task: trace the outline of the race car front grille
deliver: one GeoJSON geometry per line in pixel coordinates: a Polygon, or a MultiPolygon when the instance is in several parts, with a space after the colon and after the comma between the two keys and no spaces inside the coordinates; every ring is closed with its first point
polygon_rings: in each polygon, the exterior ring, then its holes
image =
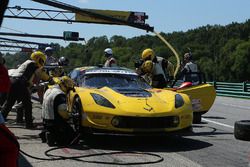
{"type": "Polygon", "coordinates": [[[119,128],[125,128],[142,129],[147,129],[164,128],[173,128],[178,126],[179,124],[179,117],[177,116],[158,117],[134,117],[122,116],[118,116],[113,118],[112,123],[113,126],[119,128]]]}

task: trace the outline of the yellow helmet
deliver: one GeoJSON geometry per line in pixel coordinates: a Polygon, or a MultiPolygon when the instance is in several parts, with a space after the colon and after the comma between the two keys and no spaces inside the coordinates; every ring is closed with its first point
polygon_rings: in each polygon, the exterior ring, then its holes
{"type": "Polygon", "coordinates": [[[150,60],[145,61],[142,65],[142,69],[141,67],[143,73],[151,73],[153,68],[153,62],[150,60]]]}
{"type": "Polygon", "coordinates": [[[155,56],[154,53],[154,51],[152,49],[148,48],[146,49],[142,52],[142,56],[141,54],[143,60],[153,60],[155,56]]]}
{"type": "Polygon", "coordinates": [[[63,92],[67,93],[68,91],[73,90],[75,85],[73,80],[67,76],[64,76],[60,78],[60,80],[59,84],[63,92]]]}
{"type": "Polygon", "coordinates": [[[40,51],[37,51],[32,53],[30,58],[35,61],[36,64],[40,67],[44,66],[46,59],[46,57],[44,53],[40,51]]]}

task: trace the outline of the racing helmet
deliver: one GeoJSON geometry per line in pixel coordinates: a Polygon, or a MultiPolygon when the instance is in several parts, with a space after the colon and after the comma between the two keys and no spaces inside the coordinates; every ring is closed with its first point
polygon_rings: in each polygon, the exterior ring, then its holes
{"type": "Polygon", "coordinates": [[[69,60],[68,59],[64,57],[60,57],[58,61],[58,65],[61,66],[67,66],[69,64],[69,60]]]}
{"type": "Polygon", "coordinates": [[[185,53],[183,59],[184,57],[184,61],[187,61],[192,60],[192,54],[190,53],[185,53]]]}
{"type": "Polygon", "coordinates": [[[46,47],[45,49],[45,53],[50,52],[54,51],[53,50],[53,48],[51,47],[46,47]]]}
{"type": "Polygon", "coordinates": [[[39,67],[45,66],[44,65],[46,61],[46,57],[44,53],[40,51],[36,51],[32,53],[30,59],[31,57],[31,61],[32,59],[38,66],[39,67]]]}
{"type": "Polygon", "coordinates": [[[104,51],[105,57],[108,57],[113,55],[113,52],[111,48],[106,48],[104,51]]]}
{"type": "Polygon", "coordinates": [[[154,51],[152,49],[148,48],[146,49],[142,52],[141,58],[144,60],[153,60],[155,56],[154,53],[154,51]]]}
{"type": "Polygon", "coordinates": [[[143,73],[151,73],[153,68],[153,62],[150,60],[146,60],[148,61],[145,61],[142,65],[141,69],[143,73]]]}
{"type": "Polygon", "coordinates": [[[63,92],[67,93],[68,91],[73,90],[75,85],[73,80],[67,76],[64,76],[60,78],[60,80],[59,84],[63,92]]]}

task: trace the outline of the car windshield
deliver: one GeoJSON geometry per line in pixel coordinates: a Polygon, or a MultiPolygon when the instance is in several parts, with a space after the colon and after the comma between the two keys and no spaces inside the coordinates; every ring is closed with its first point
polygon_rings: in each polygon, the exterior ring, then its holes
{"type": "Polygon", "coordinates": [[[128,89],[149,89],[152,87],[146,83],[142,78],[136,75],[115,74],[85,74],[80,81],[79,86],[101,88],[105,86],[115,89],[123,89],[121,88],[128,89]]]}

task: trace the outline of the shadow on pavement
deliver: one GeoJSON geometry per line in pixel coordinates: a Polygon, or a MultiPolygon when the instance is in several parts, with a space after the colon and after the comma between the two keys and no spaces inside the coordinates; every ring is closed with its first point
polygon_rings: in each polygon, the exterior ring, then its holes
{"type": "MultiPolygon", "coordinates": [[[[47,152],[53,156],[57,157],[58,156],[65,156],[57,153],[57,151],[61,151],[62,153],[69,152],[74,153],[76,150],[76,154],[72,154],[73,156],[78,155],[88,156],[88,154],[92,155],[94,153],[93,157],[96,157],[98,161],[98,156],[102,156],[99,152],[95,152],[94,149],[103,150],[101,153],[105,152],[111,152],[111,153],[115,151],[120,152],[133,152],[137,151],[145,153],[152,153],[156,154],[162,152],[166,152],[170,153],[177,152],[184,152],[198,150],[209,147],[214,145],[210,143],[199,139],[191,138],[198,136],[214,136],[224,134],[230,134],[232,133],[218,132],[216,128],[210,127],[206,125],[201,124],[199,125],[195,125],[193,126],[196,132],[188,136],[171,135],[163,136],[119,136],[97,135],[93,136],[93,135],[83,137],[80,144],[72,146],[65,148],[57,148],[53,149],[53,147],[48,148],[47,152]]],[[[31,166],[27,160],[21,155],[19,159],[19,164],[23,164],[19,167],[29,167],[31,166]]],[[[36,135],[25,135],[21,137],[24,139],[36,139],[39,137],[36,135]]],[[[93,163],[96,161],[91,161],[89,162],[93,163]]],[[[88,162],[83,160],[78,161],[88,162]]],[[[77,160],[79,159],[75,159],[73,160],[77,160]]]]}
{"type": "Polygon", "coordinates": [[[218,135],[223,135],[227,134],[232,135],[234,134],[231,132],[220,131],[213,127],[208,126],[205,124],[199,124],[201,125],[195,124],[197,125],[193,125],[193,133],[184,136],[176,135],[154,136],[94,136],[90,136],[83,138],[85,144],[92,148],[119,150],[127,150],[125,151],[137,150],[149,152],[177,152],[186,151],[199,150],[208,147],[212,146],[212,144],[204,141],[194,139],[191,137],[203,136],[210,137],[214,137],[218,135]]]}
{"type": "Polygon", "coordinates": [[[225,117],[213,116],[202,116],[202,118],[216,119],[227,119],[225,117]]]}
{"type": "Polygon", "coordinates": [[[84,144],[91,148],[98,149],[112,150],[121,151],[133,151],[158,152],[174,152],[185,151],[196,150],[212,146],[212,144],[205,142],[197,140],[187,138],[179,136],[156,136],[158,137],[148,136],[141,137],[135,136],[126,137],[122,136],[93,136],[89,137],[84,140],[84,144]]]}
{"type": "Polygon", "coordinates": [[[18,163],[19,167],[33,167],[24,156],[20,154],[18,161],[18,163]]]}
{"type": "Polygon", "coordinates": [[[191,135],[189,136],[212,136],[223,135],[227,134],[232,135],[235,133],[231,132],[220,131],[213,127],[208,126],[203,124],[198,125],[198,124],[194,125],[193,124],[194,133],[191,135]]]}

